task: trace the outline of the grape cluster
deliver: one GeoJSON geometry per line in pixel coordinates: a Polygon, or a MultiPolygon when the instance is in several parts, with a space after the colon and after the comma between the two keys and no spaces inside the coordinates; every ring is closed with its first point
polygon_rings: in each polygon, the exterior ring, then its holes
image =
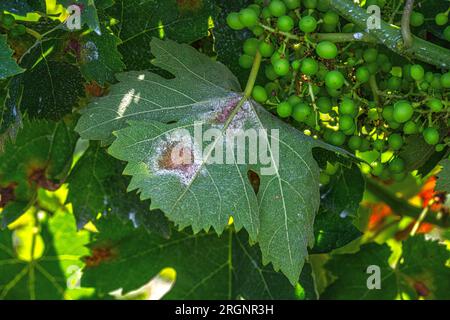
{"type": "MultiPolygon", "coordinates": [[[[411,135],[421,135],[428,144],[434,146],[437,152],[444,150],[450,143],[448,136],[450,73],[429,66],[407,61],[375,43],[367,43],[347,38],[362,34],[363,30],[347,22],[331,9],[329,0],[256,0],[254,4],[237,12],[230,13],[227,18],[228,26],[235,30],[248,28],[255,35],[245,41],[239,63],[242,68],[250,69],[257,53],[263,57],[262,67],[267,81],[255,85],[252,94],[255,100],[284,119],[308,134],[349,150],[362,157],[365,152],[375,151],[377,156],[371,165],[371,174],[386,180],[391,179],[402,180],[405,176],[405,162],[400,156],[411,135]]],[[[424,23],[424,15],[414,10],[411,16],[411,26],[419,26],[424,23]]],[[[436,24],[444,28],[448,22],[448,11],[436,16],[436,24]]],[[[389,10],[388,0],[368,0],[366,5],[376,4],[389,10]]],[[[444,31],[445,37],[450,41],[448,25],[444,31]]],[[[326,177],[320,177],[326,183],[326,177]]]]}
{"type": "Polygon", "coordinates": [[[10,14],[3,14],[3,12],[0,12],[0,27],[6,29],[11,37],[19,37],[25,34],[26,32],[26,28],[24,25],[20,24],[16,24],[16,22],[14,16],[10,14]]]}

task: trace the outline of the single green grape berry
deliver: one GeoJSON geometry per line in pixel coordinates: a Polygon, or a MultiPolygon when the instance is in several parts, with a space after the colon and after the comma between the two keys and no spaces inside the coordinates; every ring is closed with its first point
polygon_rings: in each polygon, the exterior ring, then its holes
{"type": "Polygon", "coordinates": [[[305,33],[310,33],[315,31],[317,27],[317,20],[312,16],[306,16],[302,18],[301,18],[299,22],[299,29],[305,33]]]}
{"type": "Polygon", "coordinates": [[[290,69],[290,65],[288,61],[285,59],[277,59],[273,64],[274,70],[276,74],[280,76],[284,76],[288,74],[290,69]]]}
{"type": "Polygon", "coordinates": [[[427,101],[427,106],[434,112],[439,112],[443,110],[443,105],[442,101],[436,98],[432,98],[427,101]]]}
{"type": "Polygon", "coordinates": [[[435,147],[435,151],[438,152],[442,152],[445,148],[446,145],[444,144],[437,144],[435,147]]]}
{"type": "Polygon", "coordinates": [[[335,175],[338,171],[339,167],[339,163],[337,163],[334,165],[327,161],[327,164],[325,169],[325,173],[331,176],[335,175]]]}
{"type": "Polygon", "coordinates": [[[394,150],[398,150],[402,147],[404,142],[402,137],[400,134],[396,133],[389,135],[388,142],[389,146],[394,150]]]}
{"type": "Polygon", "coordinates": [[[403,159],[399,158],[394,158],[389,164],[389,168],[392,173],[401,173],[404,171],[405,167],[405,163],[403,159]]]}
{"type": "Polygon", "coordinates": [[[380,116],[379,118],[379,113],[377,108],[372,108],[368,110],[368,116],[369,120],[374,121],[379,120],[380,116]]]}
{"type": "Polygon", "coordinates": [[[302,102],[302,100],[299,96],[295,95],[293,95],[288,98],[288,102],[293,106],[294,106],[302,102]]]}
{"type": "Polygon", "coordinates": [[[394,107],[392,106],[385,106],[382,111],[382,115],[383,119],[387,121],[387,122],[395,120],[394,119],[393,115],[394,111],[394,107]]]}
{"type": "Polygon", "coordinates": [[[6,29],[8,29],[13,26],[14,22],[15,24],[15,17],[9,14],[4,14],[2,21],[3,24],[6,29]]]}
{"type": "Polygon", "coordinates": [[[307,9],[315,9],[317,5],[317,0],[303,0],[302,2],[304,7],[307,9]]]}
{"type": "Polygon", "coordinates": [[[279,17],[280,17],[286,14],[286,6],[283,1],[277,0],[272,0],[269,5],[269,9],[272,16],[279,17]]]}
{"type": "Polygon", "coordinates": [[[262,57],[268,58],[272,56],[274,51],[274,48],[272,44],[270,43],[265,42],[261,42],[259,45],[259,52],[260,52],[262,57]]]}
{"type": "Polygon", "coordinates": [[[266,91],[264,87],[257,85],[253,87],[253,90],[252,95],[255,101],[262,103],[266,102],[268,100],[268,96],[266,91]]]}
{"type": "MultiPolygon", "coordinates": [[[[322,12],[326,12],[330,10],[330,0],[320,0],[317,2],[316,9],[322,12]]],[[[344,30],[343,32],[345,32],[344,30]]]]}
{"type": "Polygon", "coordinates": [[[243,45],[243,49],[244,53],[250,56],[255,56],[258,50],[260,43],[257,38],[250,38],[246,40],[243,45]]]}
{"type": "Polygon", "coordinates": [[[279,76],[278,75],[275,71],[273,65],[267,65],[265,68],[265,75],[267,78],[268,79],[272,81],[276,80],[279,76]]]}
{"type": "Polygon", "coordinates": [[[250,27],[248,28],[255,26],[258,22],[258,16],[255,12],[255,11],[250,8],[244,8],[246,9],[242,9],[239,13],[239,19],[243,26],[244,25],[246,27],[250,27]]]}
{"type": "Polygon", "coordinates": [[[252,4],[248,6],[248,8],[254,10],[254,11],[258,17],[261,13],[261,8],[258,4],[254,3],[256,4],[252,4]]]}
{"type": "Polygon", "coordinates": [[[388,125],[391,129],[396,130],[400,128],[401,126],[401,124],[395,121],[390,121],[389,120],[388,125]]]}
{"type": "Polygon", "coordinates": [[[302,62],[301,68],[301,72],[306,75],[309,76],[311,76],[317,73],[319,69],[319,65],[317,61],[316,61],[312,58],[305,58],[302,62]]]}
{"type": "Polygon", "coordinates": [[[448,73],[443,74],[440,79],[440,83],[443,88],[448,89],[450,88],[450,72],[446,72],[448,73]]]}
{"type": "Polygon", "coordinates": [[[292,30],[294,27],[294,20],[289,16],[285,15],[278,18],[277,25],[278,29],[284,32],[288,32],[292,30]]]}
{"type": "Polygon", "coordinates": [[[339,119],[339,130],[344,131],[346,131],[352,129],[354,125],[354,118],[348,115],[341,115],[339,119]]]}
{"type": "Polygon", "coordinates": [[[338,70],[334,70],[329,72],[328,72],[325,78],[325,83],[328,88],[333,89],[341,89],[345,82],[345,79],[341,72],[337,71],[338,70]]]}
{"type": "Polygon", "coordinates": [[[423,136],[426,142],[431,145],[435,145],[439,142],[440,138],[440,137],[439,133],[437,129],[432,127],[428,127],[430,128],[426,128],[423,132],[423,136]]]}
{"type": "Polygon", "coordinates": [[[404,124],[403,129],[404,134],[409,135],[415,134],[419,132],[418,127],[416,123],[412,121],[409,121],[404,124]]]}
{"type": "Polygon", "coordinates": [[[257,25],[258,26],[255,26],[250,29],[256,37],[259,37],[264,34],[265,31],[262,27],[257,25]]]}
{"type": "Polygon", "coordinates": [[[295,120],[299,122],[304,122],[311,113],[312,111],[311,107],[307,104],[303,102],[294,106],[292,115],[295,120]]]}
{"type": "Polygon", "coordinates": [[[446,41],[450,41],[450,26],[448,26],[444,29],[443,34],[446,41]]]}
{"type": "Polygon", "coordinates": [[[401,88],[402,84],[402,79],[398,77],[394,76],[393,76],[388,79],[387,85],[390,90],[399,90],[401,88]]]}
{"type": "Polygon", "coordinates": [[[414,113],[414,109],[413,108],[409,102],[405,100],[401,100],[396,102],[394,106],[393,117],[394,120],[399,123],[404,123],[411,119],[414,113]]]}
{"type": "Polygon", "coordinates": [[[421,13],[414,11],[411,14],[410,20],[410,24],[415,27],[417,27],[421,26],[424,22],[424,15],[421,13]]]}
{"type": "Polygon", "coordinates": [[[284,57],[284,54],[282,57],[282,55],[279,51],[275,51],[270,59],[271,63],[274,64],[274,62],[284,57]]]}
{"type": "Polygon", "coordinates": [[[336,146],[341,146],[345,143],[346,137],[346,136],[343,132],[339,131],[336,131],[331,133],[329,139],[330,139],[330,143],[336,146]]]}
{"type": "Polygon", "coordinates": [[[274,97],[278,95],[279,91],[279,85],[274,82],[269,82],[265,85],[265,89],[269,96],[270,97],[274,97]]]}
{"type": "Polygon", "coordinates": [[[331,100],[327,97],[320,97],[316,102],[316,104],[320,112],[325,114],[330,112],[332,108],[332,104],[331,100]]]}
{"type": "Polygon", "coordinates": [[[384,169],[384,165],[381,162],[377,161],[371,164],[371,174],[378,177],[379,176],[381,175],[384,169]]]}
{"type": "Polygon", "coordinates": [[[17,24],[17,26],[16,24],[12,30],[16,32],[19,36],[26,34],[26,28],[25,26],[21,24],[17,24]]]}
{"type": "Polygon", "coordinates": [[[370,77],[370,73],[367,67],[359,67],[356,71],[356,80],[360,83],[364,83],[368,82],[370,77]]]}
{"type": "Polygon", "coordinates": [[[378,139],[374,141],[373,144],[374,149],[381,152],[384,151],[385,147],[385,141],[382,139],[378,139]]]}
{"type": "Polygon", "coordinates": [[[429,89],[430,85],[428,82],[424,81],[422,81],[421,83],[420,81],[419,87],[421,91],[425,92],[429,89]]]}
{"type": "Polygon", "coordinates": [[[369,141],[366,139],[362,139],[362,141],[361,145],[359,149],[360,152],[364,152],[369,151],[370,147],[370,141],[369,141]]]}
{"type": "Polygon", "coordinates": [[[291,10],[292,10],[296,9],[300,7],[301,1],[299,0],[284,0],[284,2],[287,8],[291,10]]]}
{"type": "Polygon", "coordinates": [[[348,145],[351,150],[355,151],[359,150],[362,144],[363,140],[361,137],[357,136],[352,136],[348,141],[348,145]]]}
{"type": "Polygon", "coordinates": [[[262,10],[262,15],[263,19],[270,19],[271,17],[271,13],[268,7],[264,7],[262,10]]]}
{"type": "Polygon", "coordinates": [[[325,173],[321,172],[319,178],[319,183],[322,185],[327,185],[329,184],[331,179],[330,176],[325,173]]]}
{"type": "Polygon", "coordinates": [[[335,44],[329,41],[322,41],[317,45],[316,50],[316,52],[321,58],[326,59],[333,59],[337,56],[338,52],[338,50],[335,44]]]}
{"type": "Polygon", "coordinates": [[[339,16],[336,12],[332,11],[329,11],[325,13],[322,19],[324,23],[324,24],[331,25],[337,25],[339,22],[339,16]]]}
{"type": "Polygon", "coordinates": [[[251,56],[246,54],[244,54],[240,56],[239,61],[239,65],[244,69],[249,69],[252,67],[253,63],[254,57],[251,56]]]}
{"type": "Polygon", "coordinates": [[[291,65],[293,70],[299,70],[301,66],[301,61],[299,60],[294,60],[291,65]]]}
{"type": "Polygon", "coordinates": [[[340,104],[338,109],[340,115],[349,115],[353,117],[354,117],[357,115],[358,111],[355,103],[352,99],[345,97],[344,97],[340,104]]]}
{"type": "Polygon", "coordinates": [[[374,48],[369,48],[365,50],[363,54],[363,59],[368,63],[372,63],[377,61],[378,54],[378,50],[374,48]]]}
{"type": "Polygon", "coordinates": [[[337,89],[333,89],[329,87],[327,87],[326,90],[329,96],[335,98],[340,97],[342,95],[342,91],[341,88],[337,89]]]}
{"type": "Polygon", "coordinates": [[[434,77],[434,76],[433,72],[429,71],[425,73],[425,81],[429,82],[429,83],[433,81],[434,77]]]}
{"type": "Polygon", "coordinates": [[[425,74],[424,68],[420,65],[416,64],[416,65],[411,66],[410,72],[411,76],[414,80],[418,81],[423,79],[425,74]]]}
{"type": "Polygon", "coordinates": [[[293,108],[287,101],[280,103],[277,107],[277,113],[279,117],[283,118],[287,118],[292,115],[293,108]]]}
{"type": "Polygon", "coordinates": [[[447,24],[448,22],[448,15],[445,13],[438,13],[435,17],[435,23],[439,26],[443,26],[447,24]]]}
{"type": "Polygon", "coordinates": [[[229,27],[234,30],[241,30],[245,27],[242,23],[239,18],[239,13],[233,12],[229,14],[228,15],[226,19],[226,20],[229,27]]]}

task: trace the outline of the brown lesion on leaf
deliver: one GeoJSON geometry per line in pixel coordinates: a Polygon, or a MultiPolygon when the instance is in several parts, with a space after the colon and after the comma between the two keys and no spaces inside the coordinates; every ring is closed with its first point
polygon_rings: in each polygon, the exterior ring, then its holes
{"type": "Polygon", "coordinates": [[[259,175],[255,172],[251,170],[250,169],[247,173],[248,178],[256,195],[258,194],[260,186],[260,179],[259,175]]]}
{"type": "Polygon", "coordinates": [[[86,265],[86,267],[96,267],[105,262],[111,261],[112,260],[117,257],[117,253],[115,251],[112,247],[112,246],[107,245],[105,246],[99,246],[92,249],[92,251],[91,255],[83,258],[84,261],[86,265]]]}
{"type": "Polygon", "coordinates": [[[54,181],[50,179],[46,176],[46,170],[43,168],[33,168],[29,170],[28,176],[28,180],[31,185],[35,185],[44,189],[51,191],[55,191],[59,189],[61,187],[62,183],[61,181],[54,181]]]}
{"type": "Polygon", "coordinates": [[[417,282],[414,282],[413,286],[418,296],[423,297],[425,298],[429,296],[431,292],[429,288],[428,288],[426,284],[420,281],[415,281],[417,282]]]}
{"type": "Polygon", "coordinates": [[[15,200],[16,199],[15,190],[16,186],[17,188],[17,184],[13,183],[12,183],[4,187],[0,186],[0,208],[2,208],[6,207],[7,204],[15,200]]]}
{"type": "Polygon", "coordinates": [[[198,11],[202,9],[203,5],[203,0],[177,0],[177,5],[179,9],[180,13],[190,13],[198,11]]]}
{"type": "Polygon", "coordinates": [[[100,97],[105,96],[108,92],[108,88],[100,86],[96,81],[91,81],[93,82],[86,83],[85,86],[85,91],[88,96],[93,97],[100,97]]]}
{"type": "Polygon", "coordinates": [[[225,124],[228,119],[231,115],[234,110],[237,106],[240,100],[238,99],[232,99],[231,101],[227,102],[227,103],[220,111],[215,117],[213,121],[216,124],[225,124]]]}
{"type": "Polygon", "coordinates": [[[192,149],[188,146],[186,146],[181,143],[172,142],[163,150],[161,155],[158,161],[158,165],[160,169],[169,170],[174,170],[187,171],[194,163],[194,153],[192,149]]]}

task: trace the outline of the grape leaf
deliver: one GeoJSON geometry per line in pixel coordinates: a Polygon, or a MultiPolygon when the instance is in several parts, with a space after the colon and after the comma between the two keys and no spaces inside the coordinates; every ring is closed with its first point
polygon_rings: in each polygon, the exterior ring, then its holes
{"type": "Polygon", "coordinates": [[[2,0],[0,3],[0,11],[4,10],[18,15],[24,16],[28,13],[37,11],[41,12],[45,12],[45,0],[2,0]]]}
{"type": "Polygon", "coordinates": [[[444,246],[432,241],[426,241],[422,235],[407,239],[403,244],[402,259],[396,271],[388,263],[391,252],[387,245],[380,245],[372,243],[362,246],[360,251],[355,254],[336,255],[327,263],[326,268],[339,278],[327,288],[321,298],[326,299],[392,299],[404,297],[416,299],[420,296],[427,299],[450,299],[450,285],[448,281],[450,274],[450,268],[446,266],[446,262],[450,257],[450,253],[444,246]],[[381,289],[368,290],[367,281],[370,275],[366,271],[371,264],[380,267],[381,275],[381,289]]]}
{"type": "Polygon", "coordinates": [[[154,36],[167,37],[182,42],[188,43],[205,37],[208,33],[210,17],[214,16],[216,10],[215,1],[209,0],[189,0],[191,1],[169,0],[162,1],[154,0],[145,1],[137,0],[120,0],[105,12],[120,23],[116,25],[112,26],[112,30],[122,39],[122,43],[119,48],[124,57],[124,61],[128,70],[142,70],[151,67],[150,44],[151,38],[154,36]]]}
{"type": "Polygon", "coordinates": [[[8,229],[0,231],[0,263],[1,267],[0,280],[0,299],[63,299],[67,286],[67,281],[73,268],[82,268],[82,263],[80,258],[89,252],[85,245],[89,240],[89,235],[86,231],[76,232],[73,216],[69,213],[60,211],[42,223],[40,231],[36,236],[41,238],[44,246],[42,256],[38,256],[37,251],[33,245],[15,235],[20,229],[12,231],[8,229]],[[31,261],[18,254],[19,250],[29,252],[27,256],[35,258],[31,261]]]}
{"type": "Polygon", "coordinates": [[[442,167],[442,169],[437,176],[438,178],[436,185],[436,190],[440,191],[444,191],[448,193],[450,193],[450,159],[445,159],[447,160],[443,160],[440,164],[442,167]]]}
{"type": "Polygon", "coordinates": [[[0,205],[2,209],[1,216],[3,227],[13,221],[21,215],[33,200],[39,187],[46,189],[53,190],[59,187],[66,175],[72,162],[72,157],[77,135],[62,122],[37,121],[32,123],[25,121],[23,129],[18,134],[15,142],[8,142],[5,146],[4,153],[0,154],[0,191],[2,195],[7,194],[6,200],[2,198],[0,205]]]}
{"type": "Polygon", "coordinates": [[[123,70],[125,66],[122,61],[122,57],[117,48],[117,45],[121,42],[118,38],[112,34],[103,31],[101,37],[93,32],[82,38],[81,44],[80,61],[80,69],[82,74],[87,81],[95,81],[102,86],[107,82],[112,83],[115,79],[114,74],[123,70]]]}
{"type": "Polygon", "coordinates": [[[136,226],[143,225],[148,231],[152,231],[157,233],[164,237],[168,238],[170,234],[170,230],[169,225],[161,211],[149,211],[150,204],[148,201],[140,202],[138,196],[131,193],[127,193],[127,186],[130,180],[120,174],[123,172],[124,165],[107,154],[103,148],[97,143],[90,146],[76,164],[68,178],[69,190],[67,201],[72,203],[73,211],[79,228],[83,227],[87,222],[96,220],[99,213],[106,214],[112,214],[124,220],[132,220],[136,226]]]}
{"type": "Polygon", "coordinates": [[[341,247],[361,236],[362,234],[353,224],[353,220],[356,216],[365,190],[365,183],[359,168],[354,165],[349,168],[340,165],[338,173],[333,176],[331,183],[321,189],[321,200],[319,212],[316,218],[314,226],[316,241],[311,253],[325,253],[341,247]]]}
{"type": "Polygon", "coordinates": [[[7,39],[6,35],[0,35],[0,80],[22,73],[24,70],[18,66],[16,62],[12,57],[13,52],[9,47],[7,43],[7,39]]]}
{"type": "MultiPolygon", "coordinates": [[[[243,227],[248,231],[252,240],[259,242],[265,264],[271,262],[276,270],[282,270],[294,285],[297,281],[309,246],[313,244],[313,221],[319,205],[318,167],[312,155],[312,148],[324,146],[282,122],[251,100],[243,101],[241,96],[230,91],[240,89],[236,79],[222,64],[213,61],[186,45],[180,45],[170,40],[164,41],[155,38],[152,42],[152,52],[156,57],[154,64],[173,74],[174,78],[166,79],[150,72],[132,72],[118,75],[119,84],[112,86],[110,95],[91,104],[78,122],[76,129],[84,139],[110,140],[112,131],[118,137],[108,152],[114,156],[129,163],[125,173],[133,176],[129,190],[138,189],[142,199],[152,199],[152,209],[160,209],[181,228],[191,226],[195,232],[212,227],[219,233],[223,231],[232,215],[238,230],[243,227]],[[182,172],[170,169],[171,164],[164,162],[164,152],[170,152],[170,133],[184,127],[193,136],[194,127],[200,123],[207,129],[215,127],[223,136],[228,128],[251,128],[257,130],[267,129],[268,135],[262,139],[266,146],[269,139],[279,144],[280,162],[276,163],[272,148],[267,152],[269,163],[276,169],[271,174],[261,175],[265,167],[258,163],[250,166],[239,164],[232,158],[232,165],[209,164],[200,159],[182,172]],[[256,196],[247,177],[249,170],[253,170],[260,178],[260,192],[256,196]],[[244,106],[236,115],[232,112],[239,102],[244,106]],[[154,163],[161,164],[160,169],[154,167],[154,163]]],[[[236,149],[229,153],[234,157],[236,149]]],[[[203,142],[202,148],[209,143],[203,142]]]]}
{"type": "MultiPolygon", "coordinates": [[[[174,268],[176,272],[176,281],[172,290],[167,294],[166,299],[290,299],[296,298],[294,289],[286,278],[267,267],[260,266],[260,254],[258,249],[247,244],[247,238],[244,233],[234,234],[230,228],[220,238],[214,233],[203,233],[195,235],[185,232],[174,231],[170,241],[146,232],[141,229],[134,229],[130,224],[124,225],[112,216],[97,221],[99,232],[89,245],[92,255],[86,259],[87,266],[84,271],[81,284],[86,287],[95,287],[99,295],[106,295],[113,290],[121,288],[126,292],[139,288],[167,267],[174,268]],[[96,252],[102,252],[103,259],[96,259],[96,252]]],[[[309,265],[301,276],[303,289],[305,289],[307,298],[315,299],[315,292],[307,291],[314,287],[309,265]]]]}

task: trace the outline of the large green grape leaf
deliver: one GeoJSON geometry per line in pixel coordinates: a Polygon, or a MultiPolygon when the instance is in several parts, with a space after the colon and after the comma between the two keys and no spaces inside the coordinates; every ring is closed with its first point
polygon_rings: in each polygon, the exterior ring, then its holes
{"type": "Polygon", "coordinates": [[[167,37],[182,42],[188,43],[205,37],[208,33],[210,17],[214,17],[216,10],[215,1],[211,0],[191,0],[187,1],[173,0],[164,0],[166,1],[152,0],[145,1],[137,0],[117,0],[115,5],[105,11],[120,23],[116,25],[112,26],[113,31],[122,39],[122,43],[119,48],[124,57],[124,62],[129,70],[142,70],[151,67],[150,42],[153,36],[167,37]]]}
{"type": "MultiPolygon", "coordinates": [[[[0,35],[0,80],[22,73],[24,70],[18,66],[16,62],[12,57],[13,52],[9,47],[7,43],[7,39],[6,35],[0,35]]],[[[0,120],[1,122],[1,117],[0,120]]]]}
{"type": "Polygon", "coordinates": [[[425,240],[423,236],[417,236],[408,239],[403,243],[402,256],[396,270],[388,262],[391,252],[388,246],[372,243],[362,246],[360,251],[354,254],[335,255],[327,264],[326,268],[339,278],[329,286],[320,298],[326,299],[384,299],[388,300],[405,298],[416,299],[420,297],[428,299],[450,299],[450,284],[448,280],[450,276],[450,269],[446,264],[450,254],[446,247],[435,242],[425,240]],[[367,280],[371,274],[367,274],[367,268],[373,265],[380,267],[381,289],[368,290],[367,280]]]}
{"type": "Polygon", "coordinates": [[[4,10],[18,15],[24,16],[28,13],[37,11],[41,12],[45,12],[45,0],[2,0],[0,3],[0,11],[4,10]]]}
{"type": "MultiPolygon", "coordinates": [[[[236,79],[222,64],[214,62],[187,45],[180,45],[172,41],[153,39],[152,52],[155,57],[154,64],[173,74],[174,78],[167,79],[150,72],[132,72],[118,75],[119,84],[112,86],[110,95],[91,104],[78,122],[76,130],[86,139],[110,140],[112,131],[119,130],[114,134],[118,137],[109,150],[112,155],[129,163],[125,173],[132,176],[130,189],[138,189],[142,200],[152,198],[152,209],[160,209],[181,228],[191,226],[195,232],[212,227],[219,233],[223,231],[232,215],[238,230],[243,227],[248,231],[252,240],[259,242],[265,264],[271,262],[276,270],[282,270],[293,284],[297,282],[309,246],[313,244],[313,221],[319,205],[318,167],[312,155],[312,149],[322,145],[279,120],[252,100],[244,101],[240,95],[229,90],[239,91],[239,86],[236,79]],[[197,155],[192,164],[181,170],[168,161],[165,154],[170,154],[174,143],[182,142],[175,132],[184,128],[188,134],[194,136],[194,130],[200,123],[204,129],[215,128],[218,135],[223,137],[232,130],[241,128],[268,132],[260,141],[260,145],[270,145],[266,151],[268,163],[264,165],[257,161],[254,165],[238,164],[235,156],[238,151],[231,149],[229,165],[210,163],[212,151],[205,159],[197,155]],[[260,177],[259,194],[255,194],[248,178],[249,171],[255,172],[260,177]],[[275,160],[275,145],[279,146],[279,161],[275,160]],[[270,166],[275,169],[266,175],[263,170],[270,166]],[[243,105],[239,112],[233,112],[239,103],[243,105]]],[[[204,150],[209,141],[203,141],[191,148],[193,154],[197,153],[197,148],[204,150]]],[[[224,140],[215,146],[226,148],[224,140]]],[[[249,151],[247,138],[244,149],[249,151]]]]}
{"type": "Polygon", "coordinates": [[[124,164],[108,155],[104,149],[97,143],[93,143],[78,161],[69,176],[67,180],[69,184],[69,191],[67,201],[72,203],[73,211],[79,228],[83,227],[87,222],[96,220],[99,213],[104,214],[113,214],[124,220],[132,220],[136,226],[142,225],[149,231],[156,232],[165,237],[169,237],[170,233],[170,228],[168,222],[162,213],[156,210],[151,212],[149,209],[150,205],[149,201],[139,201],[139,197],[132,193],[127,193],[127,186],[130,180],[120,174],[123,172],[124,164]]]}
{"type": "Polygon", "coordinates": [[[122,57],[116,46],[120,43],[120,39],[104,30],[101,36],[92,32],[81,39],[80,62],[79,62],[82,75],[89,81],[96,81],[98,84],[103,85],[107,82],[112,83],[115,79],[114,74],[123,70],[125,66],[122,61],[122,57]]]}
{"type": "MultiPolygon", "coordinates": [[[[105,295],[121,287],[126,292],[137,289],[148,282],[164,268],[173,268],[176,272],[175,285],[165,298],[172,299],[296,299],[295,290],[285,277],[269,268],[261,266],[259,250],[255,247],[250,247],[244,232],[235,235],[230,228],[220,237],[213,233],[203,233],[196,235],[186,232],[174,231],[170,241],[146,232],[141,229],[135,229],[129,224],[125,225],[112,217],[98,220],[97,227],[100,231],[89,246],[92,251],[92,256],[87,258],[81,284],[85,287],[95,287],[99,295],[105,295]],[[96,252],[102,252],[103,259],[96,258],[96,252]]],[[[300,281],[307,299],[316,299],[311,270],[308,264],[304,269],[300,281]]]]}
{"type": "Polygon", "coordinates": [[[354,226],[353,221],[357,214],[361,200],[362,200],[365,188],[365,183],[359,168],[355,164],[349,168],[341,166],[333,177],[330,183],[322,188],[321,193],[321,200],[319,212],[316,218],[314,226],[315,238],[315,244],[311,252],[314,253],[325,253],[341,247],[358,238],[362,233],[354,226]]]}
{"type": "MultiPolygon", "coordinates": [[[[0,300],[7,299],[17,299],[21,300],[36,299],[63,299],[67,288],[67,284],[73,270],[84,266],[80,259],[89,252],[85,246],[89,240],[89,234],[85,231],[77,232],[73,216],[69,213],[60,210],[53,216],[40,223],[40,232],[36,234],[35,246],[32,240],[20,235],[20,227],[12,231],[8,229],[0,231],[0,300]]],[[[34,230],[27,231],[28,236],[33,234],[34,230]]]]}
{"type": "Polygon", "coordinates": [[[2,195],[0,204],[2,224],[5,226],[19,217],[36,197],[37,188],[52,190],[58,188],[63,181],[71,165],[73,152],[76,141],[76,134],[63,122],[55,122],[39,121],[33,122],[25,121],[23,129],[19,132],[15,141],[9,141],[5,146],[5,150],[0,156],[0,194],[2,195]]]}
{"type": "Polygon", "coordinates": [[[442,167],[442,169],[437,176],[438,178],[436,185],[436,190],[440,191],[444,191],[448,193],[450,193],[450,159],[445,159],[447,160],[443,160],[440,164],[442,167]]]}

